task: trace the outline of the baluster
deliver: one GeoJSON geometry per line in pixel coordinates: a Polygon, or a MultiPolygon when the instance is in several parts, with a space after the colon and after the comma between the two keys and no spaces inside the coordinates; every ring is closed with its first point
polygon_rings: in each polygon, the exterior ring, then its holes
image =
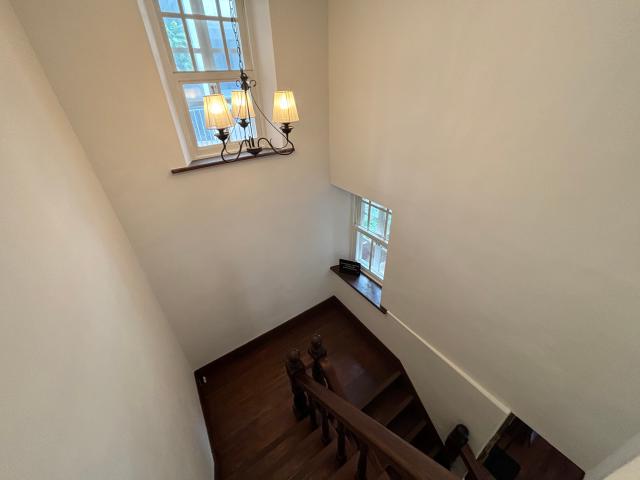
{"type": "Polygon", "coordinates": [[[310,346],[308,350],[309,355],[313,358],[312,375],[315,381],[326,387],[326,380],[320,361],[327,356],[327,351],[322,342],[322,337],[318,334],[314,334],[312,337],[310,346]]]}
{"type": "Polygon", "coordinates": [[[316,430],[318,427],[318,423],[316,413],[316,409],[315,402],[310,396],[309,399],[309,415],[311,427],[312,430],[316,430]]]}
{"type": "Polygon", "coordinates": [[[305,370],[304,364],[301,359],[299,350],[295,349],[290,351],[286,360],[286,370],[291,383],[291,388],[293,395],[293,411],[297,420],[300,420],[306,416],[309,412],[309,408],[306,395],[304,389],[297,384],[296,377],[297,375],[304,374],[305,370]]]}
{"type": "Polygon", "coordinates": [[[366,480],[367,472],[367,464],[368,460],[367,457],[368,453],[368,449],[367,445],[361,442],[360,445],[358,462],[356,476],[356,480],[366,480]]]}
{"type": "Polygon", "coordinates": [[[324,445],[328,445],[331,441],[331,437],[329,427],[329,421],[327,409],[324,407],[319,407],[321,412],[322,420],[322,433],[321,440],[324,445]]]}
{"type": "Polygon", "coordinates": [[[468,443],[469,431],[466,426],[459,424],[451,432],[446,439],[444,445],[434,458],[434,460],[447,469],[450,470],[453,463],[460,454],[463,447],[468,443]]]}
{"type": "Polygon", "coordinates": [[[343,465],[346,461],[345,431],[344,425],[339,421],[336,428],[338,434],[337,447],[336,462],[337,460],[338,465],[343,465]]]}

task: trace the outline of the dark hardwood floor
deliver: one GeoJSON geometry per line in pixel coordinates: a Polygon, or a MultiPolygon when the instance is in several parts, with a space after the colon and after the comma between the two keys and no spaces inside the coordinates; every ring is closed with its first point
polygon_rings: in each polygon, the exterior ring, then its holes
{"type": "Polygon", "coordinates": [[[323,337],[328,356],[346,393],[347,399],[425,452],[432,450],[441,442],[429,418],[399,362],[338,300],[333,297],[265,335],[198,370],[196,378],[206,421],[216,460],[217,478],[288,478],[282,470],[295,471],[305,460],[314,465],[322,462],[321,445],[309,432],[305,422],[297,422],[291,410],[292,399],[289,380],[284,369],[284,357],[294,347],[306,353],[312,335],[317,332],[323,337]],[[308,447],[301,457],[287,456],[296,447],[302,451],[308,442],[308,447]],[[312,461],[314,455],[321,456],[312,461]]]}

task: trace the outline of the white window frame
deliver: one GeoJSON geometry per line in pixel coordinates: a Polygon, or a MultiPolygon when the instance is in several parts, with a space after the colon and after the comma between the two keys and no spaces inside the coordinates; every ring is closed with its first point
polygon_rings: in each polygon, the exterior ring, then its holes
{"type": "MultiPolygon", "coordinates": [[[[358,232],[370,239],[372,243],[369,259],[369,266],[372,262],[375,243],[387,249],[387,256],[389,251],[389,240],[386,239],[390,236],[388,231],[389,227],[389,221],[385,222],[383,238],[360,226],[361,220],[361,203],[364,201],[369,202],[369,207],[368,218],[370,218],[371,203],[377,208],[383,211],[393,219],[393,215],[392,210],[377,203],[369,199],[354,195],[352,205],[352,230],[351,253],[351,258],[358,260],[356,257],[358,232]]],[[[382,286],[384,279],[365,266],[361,264],[362,272],[374,281],[382,286]]]]}
{"type": "MultiPolygon", "coordinates": [[[[203,83],[234,82],[239,80],[240,70],[180,72],[176,68],[172,51],[165,31],[163,17],[181,18],[188,41],[189,53],[195,70],[196,62],[191,43],[189,31],[186,24],[186,19],[204,20],[235,21],[229,17],[215,17],[199,14],[185,14],[183,8],[182,1],[178,0],[180,13],[173,13],[161,12],[158,0],[144,0],[151,19],[151,27],[159,50],[159,55],[170,92],[173,105],[182,135],[186,141],[191,161],[220,155],[222,148],[222,144],[215,144],[211,146],[199,147],[189,113],[189,108],[183,89],[183,84],[196,83],[203,83]]],[[[257,81],[257,76],[252,55],[252,41],[249,31],[245,0],[235,0],[244,65],[244,69],[251,78],[257,81]]],[[[222,24],[222,35],[226,58],[230,66],[230,58],[227,46],[226,34],[222,24]]],[[[218,9],[221,14],[220,3],[229,0],[214,0],[218,9]]],[[[258,132],[263,128],[259,119],[255,119],[258,132]]],[[[259,97],[255,87],[252,90],[255,97],[259,97]]]]}

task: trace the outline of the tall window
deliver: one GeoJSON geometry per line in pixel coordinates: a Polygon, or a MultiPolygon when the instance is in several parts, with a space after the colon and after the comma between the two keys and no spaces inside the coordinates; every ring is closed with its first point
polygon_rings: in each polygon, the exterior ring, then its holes
{"type": "Polygon", "coordinates": [[[364,271],[381,283],[384,278],[392,217],[392,212],[387,208],[366,198],[355,197],[353,236],[353,253],[355,260],[360,263],[364,271]]]}
{"type": "MultiPolygon", "coordinates": [[[[243,0],[193,0],[146,0],[150,9],[158,17],[153,29],[159,46],[164,70],[169,81],[174,104],[178,114],[183,132],[188,144],[192,159],[202,158],[220,153],[221,143],[205,125],[203,97],[213,93],[222,93],[230,103],[231,91],[240,89],[237,84],[241,62],[235,38],[237,33],[241,43],[244,68],[254,79],[246,25],[246,17],[243,0]]],[[[231,140],[239,140],[242,133],[240,128],[235,128],[231,140]]]]}

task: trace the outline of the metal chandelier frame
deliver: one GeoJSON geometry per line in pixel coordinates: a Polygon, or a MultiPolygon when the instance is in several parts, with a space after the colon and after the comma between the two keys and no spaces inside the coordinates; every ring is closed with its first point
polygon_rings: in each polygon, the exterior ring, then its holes
{"type": "Polygon", "coordinates": [[[266,148],[270,148],[273,153],[280,155],[289,155],[295,151],[295,147],[289,136],[294,127],[288,122],[278,127],[270,120],[254,97],[252,90],[258,83],[249,77],[245,71],[238,26],[238,18],[234,0],[229,0],[232,24],[239,60],[240,79],[236,81],[236,85],[244,92],[246,118],[236,118],[236,123],[229,132],[227,128],[217,128],[215,135],[223,144],[220,156],[223,162],[228,163],[238,160],[244,151],[256,157],[266,148]],[[276,147],[270,138],[262,137],[256,138],[257,134],[251,121],[250,108],[251,104],[255,107],[261,116],[284,139],[285,143],[283,147],[276,147]],[[243,138],[240,142],[237,151],[233,152],[229,150],[230,138],[237,125],[242,128],[243,138]]]}

